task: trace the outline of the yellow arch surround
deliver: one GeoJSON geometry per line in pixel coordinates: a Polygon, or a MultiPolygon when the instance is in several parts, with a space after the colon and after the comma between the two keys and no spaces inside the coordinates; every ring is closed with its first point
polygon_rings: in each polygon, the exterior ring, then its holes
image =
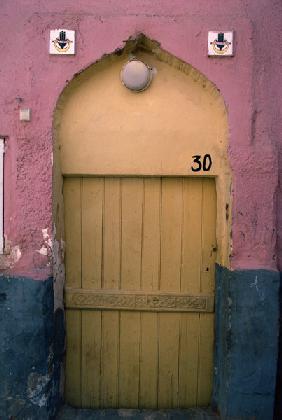
{"type": "Polygon", "coordinates": [[[63,238],[62,193],[62,176],[80,175],[89,176],[101,175],[186,176],[211,176],[216,178],[217,202],[217,262],[229,268],[230,240],[230,192],[231,176],[227,158],[228,127],[226,110],[223,99],[215,85],[197,70],[163,50],[157,43],[142,35],[136,39],[127,41],[124,49],[104,57],[77,75],[63,91],[58,101],[54,116],[54,190],[53,211],[57,240],[63,238]],[[151,86],[144,92],[134,93],[126,89],[120,82],[120,71],[124,63],[132,56],[139,58],[154,68],[155,75],[151,86]],[[212,158],[212,166],[209,172],[192,172],[193,155],[204,155],[209,153],[212,158]]]}

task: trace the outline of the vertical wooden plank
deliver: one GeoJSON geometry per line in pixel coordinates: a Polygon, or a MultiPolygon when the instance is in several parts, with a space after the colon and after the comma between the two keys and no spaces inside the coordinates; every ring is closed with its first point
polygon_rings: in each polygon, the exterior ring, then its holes
{"type": "MultiPolygon", "coordinates": [[[[141,289],[147,291],[158,290],[159,284],[160,258],[160,178],[149,178],[144,180],[143,226],[142,251],[142,260],[141,289]]],[[[141,313],[141,331],[140,362],[139,407],[146,408],[157,407],[157,402],[158,394],[157,390],[158,382],[158,315],[155,313],[141,313]]]]}
{"type": "Polygon", "coordinates": [[[81,288],[81,182],[80,178],[66,178],[64,181],[64,200],[65,222],[65,231],[66,253],[66,286],[68,287],[81,288]]]}
{"type": "MultiPolygon", "coordinates": [[[[165,291],[180,291],[181,256],[182,240],[183,208],[183,196],[182,179],[178,178],[163,178],[162,183],[161,206],[161,269],[160,290],[165,291]]],[[[176,313],[159,313],[159,351],[158,408],[178,407],[178,387],[179,377],[178,370],[179,334],[180,314],[176,313]]]]}
{"type": "Polygon", "coordinates": [[[161,269],[160,290],[167,291],[180,291],[180,280],[181,258],[182,225],[182,208],[183,210],[182,182],[182,178],[162,178],[162,185],[161,210],[161,269]]]}
{"type": "Polygon", "coordinates": [[[119,341],[119,313],[115,311],[102,311],[102,337],[101,360],[101,408],[114,408],[118,406],[118,363],[119,341]]]}
{"type": "Polygon", "coordinates": [[[139,408],[153,408],[157,407],[158,391],[157,386],[158,388],[158,314],[154,313],[145,313],[141,313],[141,336],[140,359],[140,373],[139,408]]]}
{"type": "Polygon", "coordinates": [[[65,396],[66,402],[75,407],[81,407],[81,310],[67,310],[66,313],[66,371],[65,392],[65,396]]]}
{"type": "MultiPolygon", "coordinates": [[[[143,179],[134,178],[122,179],[122,254],[121,277],[121,285],[122,289],[133,290],[140,290],[141,265],[141,251],[142,247],[141,240],[142,236],[143,208],[143,179]]],[[[139,376],[140,362],[139,358],[140,336],[140,313],[120,312],[120,351],[119,394],[119,405],[122,407],[137,407],[138,403],[139,385],[139,376]]]]}
{"type": "MultiPolygon", "coordinates": [[[[181,292],[186,293],[200,293],[200,287],[201,258],[202,232],[202,179],[183,178],[183,219],[182,242],[182,258],[181,281],[181,292]]],[[[197,400],[198,365],[199,351],[200,316],[195,312],[190,314],[181,314],[180,316],[179,369],[179,406],[184,408],[191,406],[196,406],[197,400]]]]}
{"type": "Polygon", "coordinates": [[[215,184],[214,179],[207,179],[209,178],[203,180],[203,193],[202,216],[202,262],[201,285],[201,290],[205,293],[214,293],[214,288],[215,262],[216,254],[213,250],[216,244],[216,234],[215,230],[216,212],[216,197],[215,184]]]}
{"type": "Polygon", "coordinates": [[[160,194],[161,182],[160,178],[149,178],[144,180],[144,202],[143,225],[142,254],[142,262],[141,285],[142,290],[150,291],[153,290],[158,290],[159,284],[160,260],[160,194]]]}
{"type": "Polygon", "coordinates": [[[120,242],[121,236],[121,205],[120,178],[105,178],[105,193],[104,216],[103,249],[103,287],[107,289],[118,289],[120,284],[120,263],[121,246],[120,242]]]}
{"type": "Polygon", "coordinates": [[[200,323],[199,314],[195,313],[189,314],[180,314],[180,331],[179,354],[179,407],[182,408],[192,407],[197,405],[198,360],[199,354],[199,341],[200,323]]]}
{"type": "Polygon", "coordinates": [[[81,344],[82,347],[81,352],[81,402],[82,407],[96,408],[100,408],[100,363],[101,341],[101,311],[82,311],[81,315],[82,317],[82,335],[81,344]]]}
{"type": "Polygon", "coordinates": [[[143,179],[137,178],[126,178],[121,180],[122,196],[122,253],[121,276],[121,284],[123,289],[132,290],[136,290],[140,289],[141,261],[141,250],[142,224],[143,188],[143,179]]]}
{"type": "MultiPolygon", "coordinates": [[[[103,235],[103,288],[108,289],[118,289],[120,286],[120,282],[121,226],[121,203],[120,178],[105,178],[104,224],[103,235]]],[[[102,407],[118,407],[118,376],[119,354],[119,319],[120,315],[118,311],[103,311],[102,316],[102,353],[101,376],[101,385],[102,407]]]]}
{"type": "Polygon", "coordinates": [[[202,258],[201,252],[202,246],[202,179],[183,178],[183,211],[182,250],[181,284],[181,291],[198,294],[200,291],[201,260],[202,258]]]}
{"type": "MultiPolygon", "coordinates": [[[[77,178],[64,179],[64,198],[65,220],[66,259],[66,287],[81,288],[81,180],[77,178]]],[[[66,376],[65,389],[66,401],[74,406],[79,407],[81,404],[81,310],[66,310],[66,376]]]]}
{"type": "Polygon", "coordinates": [[[213,367],[213,355],[214,333],[214,314],[205,314],[200,314],[200,326],[199,349],[199,362],[198,381],[198,385],[197,406],[206,406],[210,404],[211,395],[212,389],[212,383],[213,375],[212,377],[213,367]]]}
{"type": "Polygon", "coordinates": [[[102,236],[103,222],[102,213],[104,194],[104,182],[103,178],[82,178],[82,195],[81,199],[82,203],[82,288],[90,289],[93,288],[97,289],[101,287],[102,248],[102,236]]]}
{"type": "MultiPolygon", "coordinates": [[[[201,287],[201,291],[205,293],[214,293],[214,265],[216,254],[212,249],[215,244],[216,236],[215,228],[216,216],[216,198],[215,183],[213,179],[204,179],[203,184],[202,224],[202,254],[201,287]]],[[[214,334],[214,314],[200,314],[199,354],[198,387],[198,405],[210,403],[212,383],[213,350],[214,334]]]]}
{"type": "Polygon", "coordinates": [[[178,407],[178,362],[179,340],[179,314],[175,313],[159,313],[159,368],[158,391],[158,408],[171,408],[178,407]]]}
{"type": "Polygon", "coordinates": [[[140,368],[139,363],[140,335],[140,313],[120,311],[120,353],[119,376],[119,406],[122,408],[138,408],[139,383],[139,372],[140,368]]]}

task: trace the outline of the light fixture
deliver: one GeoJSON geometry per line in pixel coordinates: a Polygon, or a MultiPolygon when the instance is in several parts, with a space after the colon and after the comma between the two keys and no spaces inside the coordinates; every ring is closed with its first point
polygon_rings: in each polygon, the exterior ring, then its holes
{"type": "Polygon", "coordinates": [[[138,92],[143,91],[148,88],[151,82],[152,78],[152,69],[147,65],[143,62],[139,60],[134,58],[126,63],[123,67],[121,71],[121,80],[125,87],[133,91],[138,92]]]}

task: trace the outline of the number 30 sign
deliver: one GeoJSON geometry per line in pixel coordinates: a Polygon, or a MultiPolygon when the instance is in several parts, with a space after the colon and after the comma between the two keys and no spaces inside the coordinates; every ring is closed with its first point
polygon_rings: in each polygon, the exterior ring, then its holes
{"type": "Polygon", "coordinates": [[[212,160],[210,154],[205,154],[203,157],[203,159],[201,155],[196,155],[192,156],[193,160],[193,165],[191,166],[191,170],[194,172],[198,172],[202,170],[206,172],[206,171],[210,171],[210,170],[212,166],[212,160]]]}

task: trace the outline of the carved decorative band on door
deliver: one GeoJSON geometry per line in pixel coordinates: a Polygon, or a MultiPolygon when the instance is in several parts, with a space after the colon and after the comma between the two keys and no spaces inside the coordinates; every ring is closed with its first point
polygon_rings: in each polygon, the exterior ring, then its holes
{"type": "Polygon", "coordinates": [[[213,296],[176,294],[154,293],[145,294],[135,291],[128,291],[124,292],[106,290],[108,291],[77,289],[66,289],[65,294],[65,306],[69,309],[81,309],[85,308],[94,309],[103,309],[147,311],[168,312],[213,312],[214,308],[214,300],[213,296]]]}

